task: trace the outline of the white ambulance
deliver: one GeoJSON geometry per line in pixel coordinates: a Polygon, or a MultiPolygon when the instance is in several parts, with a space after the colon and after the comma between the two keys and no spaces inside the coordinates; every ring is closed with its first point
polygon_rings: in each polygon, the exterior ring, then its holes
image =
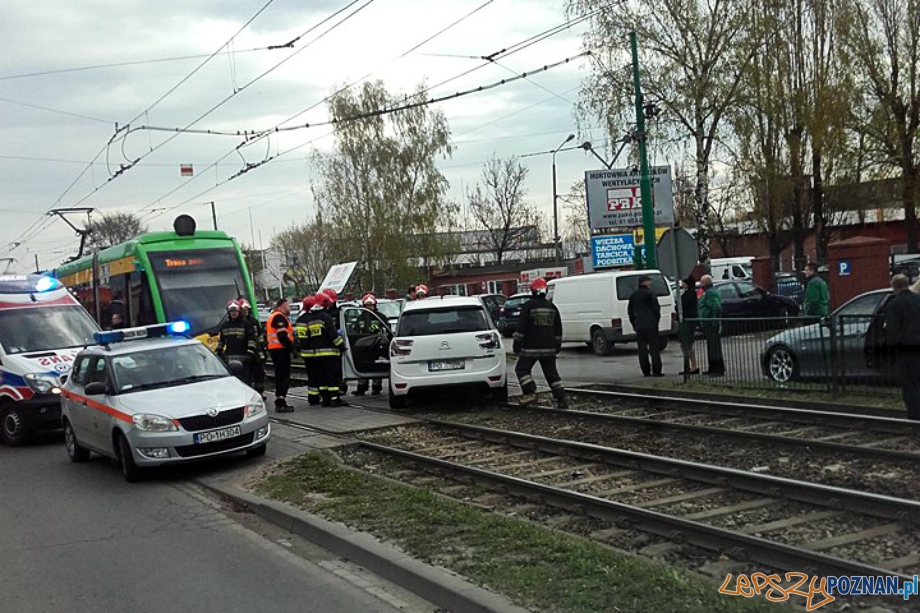
{"type": "Polygon", "coordinates": [[[8,445],[23,445],[39,430],[59,429],[61,425],[60,385],[62,376],[69,373],[75,356],[83,347],[94,343],[93,334],[100,329],[86,311],[57,279],[40,275],[0,275],[0,438],[8,445]]]}

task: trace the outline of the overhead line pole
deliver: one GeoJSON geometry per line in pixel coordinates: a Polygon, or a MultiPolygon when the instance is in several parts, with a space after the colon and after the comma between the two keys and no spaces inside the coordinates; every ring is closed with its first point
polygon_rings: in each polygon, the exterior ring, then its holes
{"type": "Polygon", "coordinates": [[[633,30],[630,35],[634,84],[637,128],[636,138],[638,139],[640,162],[640,189],[641,195],[645,253],[645,258],[643,263],[640,249],[636,248],[636,259],[639,268],[657,268],[657,259],[655,239],[655,230],[654,209],[647,151],[644,102],[641,90],[638,52],[637,33],[633,30]]]}

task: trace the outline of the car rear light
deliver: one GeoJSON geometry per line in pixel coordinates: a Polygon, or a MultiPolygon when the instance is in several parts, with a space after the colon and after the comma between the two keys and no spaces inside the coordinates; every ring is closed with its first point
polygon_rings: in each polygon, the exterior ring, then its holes
{"type": "Polygon", "coordinates": [[[401,390],[406,388],[408,384],[404,383],[397,383],[393,385],[396,389],[400,389],[401,390]]]}
{"type": "Polygon", "coordinates": [[[615,318],[611,320],[611,326],[614,328],[622,328],[622,319],[618,318],[615,318]]]}
{"type": "Polygon", "coordinates": [[[404,340],[394,339],[390,346],[390,351],[391,357],[406,356],[411,355],[411,348],[413,345],[414,341],[410,340],[404,340]]]}
{"type": "Polygon", "coordinates": [[[498,349],[500,346],[500,342],[498,334],[494,332],[482,334],[475,335],[481,349],[498,349]]]}
{"type": "Polygon", "coordinates": [[[500,375],[496,376],[492,376],[488,377],[489,381],[492,382],[497,382],[501,381],[503,377],[500,375]]]}

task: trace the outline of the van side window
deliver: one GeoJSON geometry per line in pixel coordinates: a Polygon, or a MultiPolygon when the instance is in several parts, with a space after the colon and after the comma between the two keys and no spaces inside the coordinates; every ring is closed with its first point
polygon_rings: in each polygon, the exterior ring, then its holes
{"type": "MultiPolygon", "coordinates": [[[[617,300],[628,300],[629,298],[638,287],[638,279],[643,275],[639,274],[622,276],[616,279],[617,300]]],[[[671,295],[668,286],[661,274],[650,274],[652,282],[651,290],[657,297],[665,297],[671,295]]]]}

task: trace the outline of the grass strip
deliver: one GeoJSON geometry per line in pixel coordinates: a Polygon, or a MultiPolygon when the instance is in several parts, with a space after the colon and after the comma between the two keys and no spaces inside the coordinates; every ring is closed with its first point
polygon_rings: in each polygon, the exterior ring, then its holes
{"type": "Polygon", "coordinates": [[[325,452],[312,452],[282,464],[277,472],[256,483],[253,489],[261,495],[297,506],[358,530],[369,532],[423,561],[445,567],[532,610],[559,613],[597,613],[603,611],[707,613],[759,612],[778,611],[778,606],[762,601],[719,595],[715,584],[683,570],[620,552],[519,519],[494,514],[463,502],[450,500],[426,490],[396,483],[343,467],[325,452]]]}

